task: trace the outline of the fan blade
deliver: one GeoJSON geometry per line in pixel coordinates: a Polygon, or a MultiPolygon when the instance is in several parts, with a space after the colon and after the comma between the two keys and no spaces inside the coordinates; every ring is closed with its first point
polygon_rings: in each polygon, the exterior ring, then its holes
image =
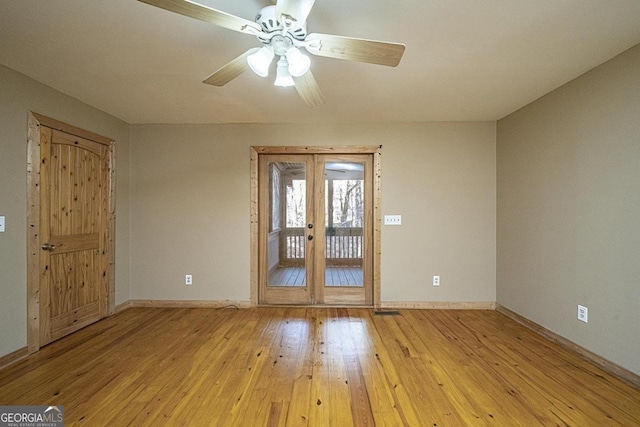
{"type": "Polygon", "coordinates": [[[237,77],[245,71],[249,69],[247,58],[250,55],[258,51],[260,48],[252,48],[228,63],[224,66],[216,71],[204,80],[203,83],[210,84],[216,86],[223,86],[225,85],[237,77]]]}
{"type": "Polygon", "coordinates": [[[331,35],[313,33],[308,35],[305,41],[310,42],[306,47],[307,51],[315,55],[347,60],[369,63],[394,67],[398,65],[402,57],[405,50],[405,45],[400,43],[385,42],[331,35]]]}
{"type": "Polygon", "coordinates": [[[255,35],[261,32],[260,26],[254,22],[202,5],[196,3],[189,0],[138,0],[138,1],[167,10],[173,12],[214,24],[221,27],[235,31],[255,35]]]}
{"type": "Polygon", "coordinates": [[[323,105],[326,102],[314,77],[310,70],[300,77],[292,77],[295,83],[295,87],[298,93],[308,107],[315,107],[323,105]]]}
{"type": "Polygon", "coordinates": [[[286,21],[280,17],[285,14],[285,18],[288,17],[295,22],[291,25],[294,27],[302,26],[305,22],[316,0],[277,0],[276,7],[276,17],[283,25],[286,21]]]}

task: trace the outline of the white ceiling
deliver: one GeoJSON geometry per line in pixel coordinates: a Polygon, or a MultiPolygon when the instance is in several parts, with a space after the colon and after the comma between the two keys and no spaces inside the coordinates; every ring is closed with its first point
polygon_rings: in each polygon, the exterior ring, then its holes
{"type": "MultiPolygon", "coordinates": [[[[482,121],[499,119],[640,42],[640,0],[317,0],[308,20],[308,31],[406,43],[407,48],[399,67],[393,68],[312,56],[312,70],[326,98],[326,105],[312,109],[306,107],[293,88],[273,87],[273,77],[261,78],[249,71],[222,88],[200,83],[208,75],[249,48],[261,45],[255,38],[130,0],[0,0],[0,63],[133,124],[148,123],[225,123],[423,121],[482,121]]],[[[202,4],[251,20],[260,8],[271,3],[267,0],[200,0],[202,4]]]]}

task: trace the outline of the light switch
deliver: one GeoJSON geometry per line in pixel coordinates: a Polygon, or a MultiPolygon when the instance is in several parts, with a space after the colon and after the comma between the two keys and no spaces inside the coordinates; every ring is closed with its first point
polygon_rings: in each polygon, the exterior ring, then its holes
{"type": "Polygon", "coordinates": [[[385,215],[384,218],[384,225],[398,225],[396,226],[402,225],[402,216],[400,215],[385,215]]]}
{"type": "Polygon", "coordinates": [[[0,216],[0,232],[5,232],[5,216],[0,216]]]}

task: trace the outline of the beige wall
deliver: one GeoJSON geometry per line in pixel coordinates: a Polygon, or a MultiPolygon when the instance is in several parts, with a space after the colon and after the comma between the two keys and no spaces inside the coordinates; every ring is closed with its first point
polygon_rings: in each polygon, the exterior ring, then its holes
{"type": "Polygon", "coordinates": [[[26,216],[26,184],[27,122],[28,112],[32,111],[117,140],[117,229],[116,304],[129,299],[128,211],[129,125],[117,119],[0,65],[0,215],[6,216],[6,232],[0,235],[0,357],[26,346],[26,237],[27,233],[26,216]]]}
{"type": "Polygon", "coordinates": [[[382,213],[403,215],[402,227],[382,227],[382,301],[436,301],[495,302],[495,123],[451,123],[407,124],[264,125],[252,124],[228,125],[132,125],[131,226],[132,299],[223,300],[250,301],[249,171],[250,145],[382,145],[382,213]],[[442,285],[438,288],[431,287],[431,275],[441,275],[442,285]],[[193,287],[184,286],[184,274],[193,274],[193,287]]]}
{"type": "Polygon", "coordinates": [[[639,45],[498,122],[497,174],[498,214],[498,255],[497,294],[499,303],[590,350],[640,375],[640,195],[640,49],[639,45]],[[590,323],[584,324],[576,320],[577,304],[588,306],[590,323]]]}

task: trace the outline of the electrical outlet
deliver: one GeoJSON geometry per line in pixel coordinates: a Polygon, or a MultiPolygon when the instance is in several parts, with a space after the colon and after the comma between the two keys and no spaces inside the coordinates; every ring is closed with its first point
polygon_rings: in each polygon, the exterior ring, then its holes
{"type": "Polygon", "coordinates": [[[192,275],[188,274],[185,277],[185,285],[189,286],[192,285],[192,275]]]}
{"type": "Polygon", "coordinates": [[[400,215],[385,215],[384,218],[384,225],[395,225],[399,226],[402,225],[402,216],[400,215]]]}
{"type": "Polygon", "coordinates": [[[583,322],[588,323],[588,308],[584,306],[580,305],[578,305],[577,315],[577,319],[583,322]]]}
{"type": "Polygon", "coordinates": [[[440,286],[440,276],[433,276],[433,286],[435,287],[440,286]]]}

